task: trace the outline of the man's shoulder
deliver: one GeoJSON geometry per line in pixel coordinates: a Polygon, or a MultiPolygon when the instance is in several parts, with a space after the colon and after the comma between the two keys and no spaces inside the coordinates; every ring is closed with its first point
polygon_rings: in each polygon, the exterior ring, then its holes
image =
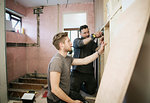
{"type": "Polygon", "coordinates": [[[53,56],[50,62],[50,63],[58,61],[59,62],[63,61],[62,60],[61,56],[59,54],[55,54],[57,55],[53,56]]]}
{"type": "Polygon", "coordinates": [[[75,39],[74,39],[73,43],[75,44],[81,42],[82,40],[82,38],[77,38],[75,39]]]}
{"type": "Polygon", "coordinates": [[[81,38],[78,38],[74,39],[74,41],[79,40],[81,40],[81,38]]]}

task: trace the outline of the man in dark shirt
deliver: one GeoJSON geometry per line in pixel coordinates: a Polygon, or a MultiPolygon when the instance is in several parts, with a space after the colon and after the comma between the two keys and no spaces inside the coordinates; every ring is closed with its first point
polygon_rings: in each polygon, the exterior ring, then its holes
{"type": "MultiPolygon", "coordinates": [[[[89,94],[90,94],[90,95],[95,93],[97,85],[94,75],[94,71],[93,62],[92,63],[85,65],[73,66],[73,69],[71,73],[71,90],[74,91],[78,92],[79,94],[80,90],[80,89],[89,94]]],[[[97,45],[94,41],[95,38],[98,38],[102,36],[102,32],[98,32],[94,34],[91,34],[90,36],[89,30],[87,25],[82,25],[84,26],[80,26],[80,32],[81,38],[76,38],[73,43],[74,51],[74,58],[83,58],[90,55],[94,53],[97,47],[97,45]]],[[[102,40],[101,38],[100,40],[102,40]]]]}

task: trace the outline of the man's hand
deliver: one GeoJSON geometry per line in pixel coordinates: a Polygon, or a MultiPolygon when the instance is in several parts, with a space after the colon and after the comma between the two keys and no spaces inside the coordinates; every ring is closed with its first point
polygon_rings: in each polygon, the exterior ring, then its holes
{"type": "Polygon", "coordinates": [[[101,45],[104,41],[104,36],[100,37],[100,45],[94,50],[97,51],[101,48],[101,45]]]}
{"type": "Polygon", "coordinates": [[[100,49],[98,51],[99,54],[102,54],[104,52],[104,48],[106,44],[107,46],[107,43],[102,42],[100,46],[100,49]]]}
{"type": "Polygon", "coordinates": [[[100,45],[103,41],[104,43],[104,36],[100,37],[100,45]]]}
{"type": "Polygon", "coordinates": [[[95,33],[95,38],[98,38],[102,36],[103,32],[100,31],[95,33]]]}
{"type": "Polygon", "coordinates": [[[76,100],[75,99],[74,103],[84,103],[82,101],[76,100]]]}

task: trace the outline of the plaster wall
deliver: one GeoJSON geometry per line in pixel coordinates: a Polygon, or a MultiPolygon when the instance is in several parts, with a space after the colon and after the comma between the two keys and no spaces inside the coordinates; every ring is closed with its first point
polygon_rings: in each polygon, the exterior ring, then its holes
{"type": "MultiPolygon", "coordinates": [[[[64,31],[63,30],[63,18],[62,18],[64,13],[71,13],[86,12],[87,14],[87,23],[89,26],[91,32],[94,32],[94,16],[93,7],[93,3],[86,3],[80,4],[80,3],[78,4],[69,4],[66,9],[66,5],[52,6],[44,7],[43,12],[43,14],[40,14],[40,47],[33,47],[27,48],[27,71],[28,73],[36,71],[39,73],[47,73],[47,69],[49,62],[54,55],[55,55],[57,51],[52,44],[52,39],[54,35],[58,32],[64,31]],[[58,19],[59,17],[59,21],[58,19]]],[[[27,42],[36,42],[36,15],[33,14],[33,12],[32,8],[28,8],[27,11],[27,16],[23,18],[23,27],[24,27],[29,38],[28,37],[27,42]]]]}
{"type": "MultiPolygon", "coordinates": [[[[25,74],[26,74],[26,48],[24,47],[7,47],[7,70],[8,82],[9,82],[25,74]]],[[[21,34],[13,32],[8,32],[7,30],[6,35],[6,42],[9,43],[7,42],[12,43],[25,43],[26,41],[26,35],[21,34]]]]}
{"type": "Polygon", "coordinates": [[[24,16],[26,16],[26,7],[25,7],[21,5],[17,2],[14,0],[6,0],[6,8],[8,8],[14,11],[23,15],[24,16]]]}
{"type": "MultiPolygon", "coordinates": [[[[26,48],[24,47],[8,47],[6,48],[7,58],[7,76],[8,82],[9,82],[16,79],[17,78],[27,73],[26,70],[26,48]]],[[[13,43],[25,43],[26,41],[26,35],[25,35],[18,33],[6,31],[6,42],[13,43]]],[[[16,2],[12,0],[6,0],[6,8],[8,8],[14,11],[23,15],[24,17],[26,14],[26,8],[16,2]]]]}
{"type": "MultiPolygon", "coordinates": [[[[54,55],[55,55],[57,51],[52,44],[52,39],[54,35],[58,32],[63,31],[63,18],[62,18],[64,13],[75,13],[86,12],[87,14],[87,25],[89,26],[91,34],[95,30],[94,21],[94,16],[93,3],[88,2],[90,3],[85,3],[79,4],[81,3],[73,4],[69,4],[66,9],[66,5],[59,5],[59,11],[57,5],[55,6],[50,6],[44,7],[43,12],[43,14],[40,14],[40,47],[7,47],[7,62],[8,80],[9,82],[27,73],[32,73],[36,71],[38,72],[36,73],[47,73],[47,69],[49,62],[54,55]]],[[[7,7],[24,15],[25,15],[22,19],[22,26],[25,30],[25,34],[21,34],[9,32],[6,33],[6,36],[7,42],[24,43],[36,43],[37,39],[37,23],[36,16],[33,12],[33,8],[28,8],[22,7],[18,8],[13,6],[19,6],[21,5],[14,2],[11,1],[13,0],[7,0],[6,5],[7,3],[7,7]]]]}

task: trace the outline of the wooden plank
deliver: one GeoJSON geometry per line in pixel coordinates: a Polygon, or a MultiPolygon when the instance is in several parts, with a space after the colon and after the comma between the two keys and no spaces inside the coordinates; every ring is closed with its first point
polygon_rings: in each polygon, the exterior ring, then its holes
{"type": "Polygon", "coordinates": [[[45,86],[42,84],[38,84],[24,83],[17,83],[14,82],[10,83],[10,88],[19,89],[27,89],[36,90],[40,90],[45,86]]]}
{"type": "Polygon", "coordinates": [[[23,78],[36,78],[43,79],[47,79],[47,74],[38,73],[34,72],[36,73],[25,74],[27,75],[23,76],[23,78]]]}
{"type": "Polygon", "coordinates": [[[39,92],[41,90],[37,90],[25,89],[17,89],[9,88],[8,91],[17,92],[24,92],[28,93],[26,92],[32,91],[39,92]]]}
{"type": "Polygon", "coordinates": [[[8,90],[8,93],[9,99],[20,99],[23,95],[23,94],[27,92],[23,91],[18,91],[12,90],[8,90]]]}
{"type": "Polygon", "coordinates": [[[108,56],[110,48],[110,32],[109,23],[108,26],[107,25],[104,29],[104,35],[105,33],[104,38],[104,42],[108,43],[107,44],[105,47],[104,56],[104,68],[108,57],[108,56]]]}
{"type": "Polygon", "coordinates": [[[43,79],[33,78],[19,78],[19,82],[26,83],[41,84],[47,84],[47,79],[43,79]]]}
{"type": "Polygon", "coordinates": [[[131,76],[133,72],[134,68],[140,49],[144,36],[148,21],[150,14],[150,0],[136,0],[131,6],[118,17],[118,24],[116,28],[116,32],[114,33],[119,34],[114,38],[113,39],[110,50],[105,67],[101,83],[96,99],[96,103],[122,103],[128,86],[131,76]]]}

